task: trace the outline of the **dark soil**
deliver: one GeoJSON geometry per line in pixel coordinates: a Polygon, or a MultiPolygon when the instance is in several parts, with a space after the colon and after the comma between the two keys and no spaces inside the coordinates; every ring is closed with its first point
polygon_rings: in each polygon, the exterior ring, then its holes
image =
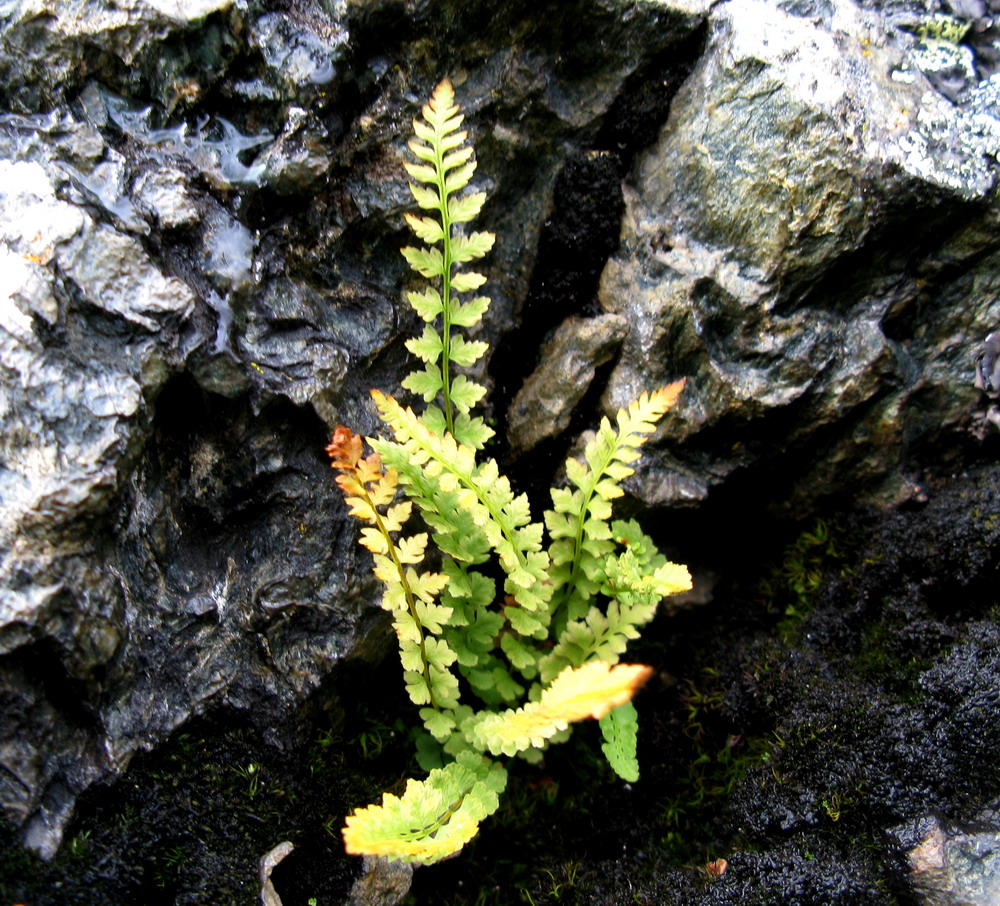
{"type": "MultiPolygon", "coordinates": [[[[888,514],[848,512],[796,527],[771,545],[771,555],[717,586],[714,602],[670,618],[658,618],[628,656],[655,666],[659,674],[639,696],[641,780],[631,785],[615,780],[600,755],[595,726],[581,726],[568,744],[551,749],[542,768],[515,763],[501,809],[457,859],[416,872],[410,904],[606,904],[868,906],[910,903],[897,828],[931,814],[952,825],[996,827],[1000,803],[1000,605],[1000,469],[991,466],[930,489],[928,503],[888,514]]],[[[358,664],[346,669],[290,724],[264,741],[229,715],[186,728],[165,749],[136,759],[121,782],[85,795],[59,856],[48,865],[22,852],[11,829],[1,831],[0,903],[249,906],[259,901],[258,860],[282,839],[297,845],[273,877],[286,906],[340,906],[361,864],[342,853],[338,831],[345,813],[417,773],[405,728],[409,714],[392,655],[377,669],[358,664]]]]}
{"type": "Polygon", "coordinates": [[[641,779],[633,785],[617,783],[594,757],[596,741],[588,726],[547,758],[546,771],[515,772],[506,806],[459,860],[417,872],[411,902],[571,904],[767,904],[771,906],[868,906],[911,903],[894,828],[929,814],[959,826],[995,826],[1000,793],[1000,614],[1000,470],[991,467],[930,491],[927,505],[889,514],[843,513],[825,527],[806,526],[762,572],[720,588],[713,604],[653,624],[628,657],[655,665],[660,675],[639,697],[641,779]]]}

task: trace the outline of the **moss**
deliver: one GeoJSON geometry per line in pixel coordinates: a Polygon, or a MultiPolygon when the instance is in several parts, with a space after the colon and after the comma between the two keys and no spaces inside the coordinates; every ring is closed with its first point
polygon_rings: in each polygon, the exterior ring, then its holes
{"type": "Polygon", "coordinates": [[[833,570],[845,576],[850,572],[845,563],[849,542],[835,524],[818,518],[810,528],[801,531],[795,539],[786,546],[779,561],[769,567],[766,576],[760,585],[760,597],[770,613],[781,614],[778,629],[780,636],[789,640],[793,639],[802,621],[814,607],[817,595],[833,570]]]}
{"type": "Polygon", "coordinates": [[[864,628],[860,649],[857,654],[849,658],[851,669],[869,681],[880,684],[885,691],[898,696],[906,703],[915,704],[921,696],[920,676],[931,664],[930,657],[917,657],[909,648],[900,645],[900,636],[904,628],[901,614],[890,612],[864,628]]]}

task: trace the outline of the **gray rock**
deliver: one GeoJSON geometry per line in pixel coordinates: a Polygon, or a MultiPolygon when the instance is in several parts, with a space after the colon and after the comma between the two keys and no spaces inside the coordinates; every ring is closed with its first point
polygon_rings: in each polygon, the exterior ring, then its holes
{"type": "MultiPolygon", "coordinates": [[[[985,199],[993,182],[993,140],[970,135],[965,123],[973,108],[954,108],[908,66],[905,47],[885,21],[845,3],[829,3],[826,21],[795,16],[758,0],[735,0],[715,8],[707,53],[679,95],[659,141],[637,164],[619,251],[604,271],[600,297],[604,309],[626,317],[632,326],[605,395],[606,412],[625,404],[640,391],[683,375],[690,379],[680,405],[667,421],[661,466],[652,465],[636,488],[649,502],[691,504],[737,469],[776,463],[792,449],[814,458],[798,484],[775,488],[776,505],[799,507],[822,491],[860,493],[888,502],[906,495],[909,483],[898,469],[908,441],[939,429],[926,423],[915,398],[938,386],[951,398],[933,406],[943,419],[958,422],[974,400],[961,388],[973,337],[991,320],[992,300],[947,282],[939,289],[954,296],[937,322],[921,321],[923,334],[904,338],[886,326],[891,319],[910,322],[916,299],[924,299],[920,279],[913,278],[897,234],[918,218],[959,216],[969,199],[985,199]],[[713,436],[711,457],[704,457],[701,437],[713,436]],[[677,463],[694,481],[677,482],[677,463]],[[904,69],[913,79],[893,80],[904,69]]],[[[929,271],[941,268],[945,258],[977,256],[971,234],[950,245],[925,230],[929,271]]],[[[982,269],[995,273],[992,259],[982,269]]]]}
{"type": "Polygon", "coordinates": [[[226,118],[219,116],[214,119],[203,120],[193,125],[186,122],[170,127],[158,127],[153,124],[152,108],[132,108],[124,98],[104,93],[103,98],[109,118],[123,133],[143,145],[174,158],[187,161],[198,169],[218,188],[259,184],[264,172],[264,163],[256,161],[246,162],[248,153],[270,144],[275,137],[269,133],[244,134],[226,118]]]}
{"type": "Polygon", "coordinates": [[[908,878],[915,901],[926,906],[990,906],[1000,900],[1000,834],[987,831],[965,831],[945,825],[936,817],[927,817],[895,830],[897,838],[916,843],[905,853],[910,873],[908,878]]]}
{"type": "Polygon", "coordinates": [[[286,125],[278,139],[263,156],[264,180],[269,187],[282,194],[293,194],[302,192],[317,184],[327,173],[331,165],[329,151],[330,137],[325,127],[301,108],[293,107],[289,109],[286,125]]]}
{"type": "Polygon", "coordinates": [[[276,726],[346,654],[378,646],[378,635],[366,640],[356,598],[371,588],[351,539],[335,530],[339,501],[321,450],[325,425],[314,415],[301,417],[296,406],[338,394],[347,356],[368,348],[360,331],[334,328],[337,307],[326,304],[316,317],[331,339],[298,345],[272,332],[266,362],[300,360],[305,392],[280,379],[254,416],[250,401],[252,362],[216,354],[233,341],[232,304],[254,290],[254,238],[238,219],[195,187],[198,169],[183,158],[154,178],[142,142],[123,155],[106,147],[94,127],[68,116],[6,116],[0,125],[0,555],[0,683],[7,703],[0,737],[0,803],[22,826],[25,843],[47,857],[53,854],[78,796],[90,784],[124,769],[135,752],[153,747],[192,716],[220,706],[246,712],[264,728],[276,726]],[[190,360],[190,373],[205,380],[207,391],[181,375],[190,360]],[[176,257],[178,235],[192,254],[176,257]],[[174,237],[159,247],[164,228],[174,237]],[[249,523],[235,511],[256,513],[249,523]],[[197,224],[202,235],[184,237],[197,224]]]}
{"type": "MultiPolygon", "coordinates": [[[[3,462],[0,513],[0,651],[7,655],[0,668],[5,688],[17,689],[9,713],[24,713],[16,747],[4,751],[14,759],[12,779],[0,783],[0,801],[28,820],[25,840],[47,855],[53,851],[77,793],[113,762],[91,717],[83,724],[51,705],[31,685],[32,670],[49,671],[57,682],[101,685],[99,677],[126,641],[125,604],[120,576],[102,553],[101,533],[93,529],[110,515],[127,469],[146,395],[156,396],[180,323],[191,314],[194,299],[182,282],[162,275],[135,239],[96,222],[79,207],[61,200],[40,163],[1,161],[6,177],[0,195],[0,226],[4,248],[0,405],[3,462]],[[129,340],[120,343],[106,329],[113,323],[129,340]],[[91,318],[106,325],[105,332],[92,330],[91,318]],[[52,332],[66,340],[53,344],[52,332]]],[[[17,725],[4,727],[4,740],[17,725]]]]}
{"type": "Polygon", "coordinates": [[[169,36],[200,26],[209,15],[232,8],[234,0],[126,0],[113,4],[97,4],[82,0],[13,0],[4,7],[3,33],[0,37],[0,78],[13,108],[19,112],[31,112],[49,108],[67,99],[101,62],[117,58],[126,66],[134,66],[142,62],[151,47],[169,36]]]}
{"type": "Polygon", "coordinates": [[[559,327],[550,341],[541,349],[539,367],[530,375],[512,403],[508,415],[508,435],[515,455],[530,450],[543,441],[557,436],[567,429],[573,411],[589,389],[597,368],[610,360],[628,331],[628,325],[625,319],[615,315],[602,315],[592,319],[570,318],[559,327]]]}
{"type": "MultiPolygon", "coordinates": [[[[261,52],[272,79],[295,91],[303,87],[325,88],[336,78],[338,63],[343,54],[348,38],[348,32],[341,19],[324,15],[320,9],[314,9],[307,15],[272,12],[261,16],[252,24],[250,40],[261,52]]],[[[344,10],[341,2],[339,13],[343,15],[344,10]]]]}
{"type": "Polygon", "coordinates": [[[199,210],[190,192],[187,179],[182,171],[175,167],[156,168],[140,175],[133,189],[136,197],[136,204],[143,210],[145,218],[150,219],[159,227],[169,229],[194,227],[198,221],[199,210]]]}
{"type": "Polygon", "coordinates": [[[481,224],[499,235],[488,265],[493,302],[481,335],[494,345],[518,323],[560,172],[572,154],[618,154],[599,144],[624,107],[664,88],[649,76],[709,19],[709,43],[657,140],[632,170],[620,249],[605,270],[599,293],[604,316],[566,322],[510,415],[521,448],[538,441],[523,423],[544,418],[547,438],[562,428],[598,365],[620,347],[604,400],[609,411],[678,376],[689,386],[631,486],[650,505],[696,504],[742,469],[792,475],[775,489],[776,506],[810,509],[828,492],[898,501],[911,485],[904,466],[926,448],[959,449],[978,398],[972,380],[977,341],[1000,323],[1000,224],[993,195],[997,149],[997,83],[965,83],[953,102],[921,70],[913,33],[844,0],[776,4],[750,0],[721,3],[609,0],[537,11],[521,3],[489,15],[470,3],[310,2],[283,16],[255,0],[12,1],[0,18],[0,281],[0,687],[8,703],[0,733],[0,802],[35,849],[51,856],[80,793],[197,716],[228,708],[271,735],[346,657],[377,652],[383,639],[377,591],[321,452],[325,435],[340,420],[365,433],[376,429],[368,388],[395,390],[411,364],[401,343],[415,320],[400,301],[406,282],[401,214],[411,203],[401,168],[410,119],[446,68],[454,79],[480,159],[474,185],[491,193],[481,224]]]}

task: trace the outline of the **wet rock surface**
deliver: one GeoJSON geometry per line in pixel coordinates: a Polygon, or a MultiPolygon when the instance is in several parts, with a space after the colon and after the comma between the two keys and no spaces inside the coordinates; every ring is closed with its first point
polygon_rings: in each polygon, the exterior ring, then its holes
{"type": "Polygon", "coordinates": [[[823,490],[891,502],[907,498],[911,487],[900,459],[933,446],[943,430],[955,436],[970,428],[975,395],[967,381],[970,361],[998,318],[996,295],[972,287],[995,283],[997,236],[993,195],[996,111],[980,120],[980,98],[994,91],[989,79],[964,92],[957,104],[940,96],[920,69],[911,34],[848,3],[808,7],[739,0],[714,10],[705,54],[677,98],[659,140],[637,160],[619,250],[602,275],[600,303],[633,323],[606,391],[605,405],[612,410],[630,400],[652,378],[691,377],[684,403],[672,416],[661,471],[653,468],[639,491],[649,502],[697,503],[736,469],[779,469],[792,460],[802,464],[800,485],[772,506],[794,510],[823,490]],[[681,485],[669,475],[679,468],[690,477],[681,485]],[[933,398],[937,416],[928,420],[926,406],[933,398]]]}
{"type": "MultiPolygon", "coordinates": [[[[981,595],[996,580],[995,499],[966,483],[949,490],[933,482],[997,455],[987,337],[1000,326],[1000,236],[994,185],[1000,140],[997,11],[975,2],[944,7],[830,2],[566,3],[541,15],[534,4],[120,0],[112,3],[13,0],[0,13],[0,802],[14,829],[3,840],[53,858],[63,838],[79,841],[47,868],[27,854],[0,882],[15,902],[250,902],[261,855],[286,838],[297,847],[272,873],[286,906],[316,895],[345,898],[358,871],[323,822],[390,785],[400,764],[337,761],[349,789],[293,780],[316,737],[314,708],[332,708],[330,738],[367,739],[365,717],[340,714],[344,662],[379,658],[387,635],[375,588],[321,451],[335,424],[376,431],[368,388],[394,389],[411,365],[401,341],[418,326],[405,304],[403,148],[416,107],[444,74],[454,79],[480,159],[475,186],[491,193],[480,222],[499,236],[488,263],[493,303],[480,335],[495,351],[484,367],[501,460],[537,494],[580,432],[645,389],[685,376],[685,398],[640,464],[630,505],[705,573],[723,577],[709,609],[681,616],[658,637],[718,635],[726,658],[706,641],[662,649],[661,670],[697,681],[702,664],[715,664],[718,726],[734,759],[767,736],[769,757],[702,826],[684,825],[706,850],[679,852],[675,825],[643,813],[617,828],[621,852],[557,836],[565,858],[539,857],[564,897],[577,849],[605,887],[573,882],[579,903],[682,890],[680,902],[889,903],[920,888],[905,866],[939,820],[934,883],[965,891],[954,867],[995,833],[995,615],[981,595]],[[727,548],[750,536],[759,563],[776,556],[783,518],[839,511],[883,559],[830,587],[789,641],[773,620],[739,617],[727,548]],[[268,765],[271,815],[284,833],[257,839],[253,805],[234,814],[212,796],[231,766],[268,765]],[[206,774],[171,760],[202,717],[206,774]],[[712,884],[676,872],[678,858],[729,861],[712,884]],[[145,837],[101,801],[140,794],[145,837]],[[186,821],[218,826],[234,846],[205,838],[178,856],[186,821]],[[865,522],[855,503],[912,508],[865,522]],[[191,782],[204,794],[171,811],[171,791],[191,782]],[[280,794],[316,800],[283,813],[280,794]]],[[[676,686],[650,692],[656,787],[645,803],[665,810],[697,758],[676,686]]],[[[588,774],[622,817],[637,808],[628,794],[588,774]]],[[[520,864],[504,883],[553,899],[520,864]]],[[[560,825],[565,799],[548,795],[541,826],[560,825]]]]}
{"type": "Polygon", "coordinates": [[[541,364],[527,379],[512,403],[508,416],[508,425],[514,454],[533,448],[542,441],[557,437],[569,427],[571,415],[590,387],[598,368],[611,360],[628,332],[628,323],[624,318],[614,315],[603,315],[591,319],[569,318],[561,324],[550,341],[544,345],[540,353],[541,364]]]}

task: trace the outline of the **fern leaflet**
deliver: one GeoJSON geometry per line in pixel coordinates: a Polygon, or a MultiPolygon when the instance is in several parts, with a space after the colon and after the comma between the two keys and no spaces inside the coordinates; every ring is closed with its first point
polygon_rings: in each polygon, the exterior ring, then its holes
{"type": "Polygon", "coordinates": [[[512,620],[521,634],[544,633],[544,622],[527,614],[542,609],[551,593],[548,577],[549,556],[542,549],[542,524],[531,522],[527,496],[513,494],[508,480],[500,475],[494,459],[477,464],[474,450],[461,444],[450,434],[440,437],[431,432],[411,410],[403,407],[391,397],[373,389],[372,396],[383,419],[393,432],[398,448],[393,453],[385,443],[376,446],[396,463],[409,480],[415,470],[437,480],[444,492],[457,492],[460,505],[471,514],[473,521],[496,553],[506,574],[505,590],[518,603],[512,620]]]}
{"type": "Polygon", "coordinates": [[[638,717],[634,704],[630,701],[614,708],[599,721],[603,737],[602,750],[610,765],[617,774],[628,782],[636,782],[639,777],[639,768],[636,753],[638,717]]]}

